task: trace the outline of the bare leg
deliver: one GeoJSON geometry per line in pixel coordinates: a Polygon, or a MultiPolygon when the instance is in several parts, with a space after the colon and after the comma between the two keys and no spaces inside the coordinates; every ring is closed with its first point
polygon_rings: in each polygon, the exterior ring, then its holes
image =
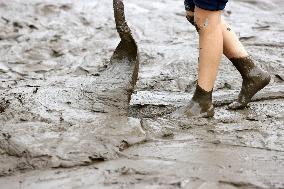
{"type": "Polygon", "coordinates": [[[223,51],[223,38],[221,20],[221,11],[210,11],[195,7],[194,20],[198,29],[199,35],[199,62],[198,85],[206,91],[210,91],[213,89],[216,78],[218,71],[218,69],[223,51]]]}
{"type": "Polygon", "coordinates": [[[221,11],[210,11],[199,8],[195,8],[194,21],[192,19],[191,21],[196,23],[196,27],[199,33],[199,62],[198,83],[194,94],[190,102],[187,106],[180,109],[173,113],[173,116],[184,114],[189,117],[193,116],[204,117],[210,117],[214,116],[214,108],[212,102],[212,92],[214,84],[217,74],[220,61],[223,51],[223,39],[221,23],[221,11]]]}
{"type": "MultiPolygon", "coordinates": [[[[233,58],[246,57],[248,56],[248,54],[241,42],[240,43],[239,39],[229,25],[224,19],[221,19],[221,24],[223,36],[223,52],[225,56],[229,59],[233,58]]],[[[188,11],[186,12],[188,20],[193,24],[194,16],[194,12],[190,11],[188,11]]]]}
{"type": "MultiPolygon", "coordinates": [[[[271,78],[269,74],[258,67],[255,64],[248,54],[244,47],[236,35],[232,30],[225,20],[222,19],[221,23],[223,38],[223,50],[225,55],[233,64],[240,73],[243,79],[242,87],[238,97],[237,101],[229,105],[229,108],[234,109],[238,109],[246,107],[249,102],[250,102],[252,97],[260,90],[269,84],[271,78]]],[[[196,25],[193,21],[195,14],[191,11],[187,11],[187,19],[191,24],[196,25]]]]}
{"type": "Polygon", "coordinates": [[[236,35],[231,28],[223,18],[221,22],[222,23],[223,39],[223,41],[224,55],[229,59],[233,58],[246,57],[248,56],[248,54],[241,42],[240,42],[238,37],[236,35]]]}

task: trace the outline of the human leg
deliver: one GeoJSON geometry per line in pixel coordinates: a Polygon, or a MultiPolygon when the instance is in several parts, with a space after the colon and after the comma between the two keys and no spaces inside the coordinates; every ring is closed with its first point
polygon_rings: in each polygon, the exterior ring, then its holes
{"type": "Polygon", "coordinates": [[[195,92],[188,106],[186,106],[184,112],[189,117],[193,116],[210,117],[214,116],[214,108],[212,102],[212,93],[214,84],[217,74],[220,61],[223,51],[223,40],[221,24],[221,11],[210,11],[206,10],[196,7],[195,10],[194,22],[199,32],[199,63],[198,80],[195,92]]]}
{"type": "Polygon", "coordinates": [[[194,16],[196,27],[198,28],[199,36],[199,64],[198,81],[198,85],[202,88],[207,91],[212,91],[217,74],[219,65],[223,51],[223,39],[221,23],[221,11],[210,11],[206,10],[196,7],[195,10],[195,16],[194,16]]]}
{"type": "Polygon", "coordinates": [[[243,80],[241,90],[238,97],[238,100],[229,105],[229,109],[240,109],[246,107],[247,105],[255,94],[269,84],[271,78],[269,74],[258,67],[256,65],[247,52],[242,44],[239,40],[235,33],[225,21],[226,20],[222,20],[223,35],[224,47],[224,53],[228,59],[232,62],[241,75],[243,80]]]}
{"type": "Polygon", "coordinates": [[[191,22],[195,25],[199,32],[199,61],[198,82],[193,96],[189,104],[185,107],[179,109],[172,115],[179,115],[183,113],[189,117],[193,116],[202,117],[212,117],[214,114],[214,108],[212,102],[212,93],[214,84],[217,74],[220,61],[223,51],[223,40],[221,22],[221,12],[220,5],[219,1],[227,1],[225,0],[210,0],[208,5],[202,1],[208,1],[206,0],[193,0],[195,5],[197,3],[201,5],[193,9],[189,5],[187,11],[190,12],[194,12],[194,21],[191,22]]]}
{"type": "MultiPolygon", "coordinates": [[[[271,78],[269,74],[258,67],[256,65],[247,52],[242,44],[239,40],[235,33],[223,18],[221,22],[223,37],[223,50],[224,54],[233,64],[240,73],[243,79],[242,86],[241,90],[238,97],[238,100],[229,105],[229,109],[240,109],[246,107],[247,105],[255,94],[269,84],[271,78]]],[[[187,18],[192,24],[196,26],[195,24],[190,21],[194,19],[193,11],[187,11],[187,18]]]]}

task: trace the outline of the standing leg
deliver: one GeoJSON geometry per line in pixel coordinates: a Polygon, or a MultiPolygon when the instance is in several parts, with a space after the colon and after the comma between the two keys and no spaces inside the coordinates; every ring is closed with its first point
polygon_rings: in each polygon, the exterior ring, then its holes
{"type": "Polygon", "coordinates": [[[185,114],[189,117],[193,116],[210,117],[214,116],[214,108],[212,102],[212,93],[214,85],[215,80],[218,72],[218,68],[221,58],[223,51],[223,39],[221,23],[221,11],[211,11],[203,9],[196,7],[195,12],[194,21],[198,30],[199,34],[199,63],[198,80],[195,92],[188,106],[185,107],[185,114]]]}
{"type": "Polygon", "coordinates": [[[188,15],[191,17],[188,17],[189,21],[195,25],[198,31],[199,35],[199,61],[198,80],[195,92],[189,104],[182,108],[177,110],[173,115],[179,115],[183,113],[189,117],[193,116],[204,117],[214,117],[214,108],[212,102],[212,93],[214,85],[218,71],[218,67],[220,63],[221,57],[223,53],[223,38],[221,20],[221,10],[225,7],[227,0],[185,0],[186,10],[189,12],[195,14],[188,15]],[[192,6],[192,2],[196,6],[194,7],[192,6]]]}
{"type": "Polygon", "coordinates": [[[223,38],[221,20],[221,11],[210,11],[206,10],[196,7],[195,10],[195,15],[194,17],[196,25],[198,29],[199,37],[199,66],[198,81],[198,85],[202,88],[207,91],[211,91],[213,89],[218,70],[218,68],[223,52],[223,38]]]}

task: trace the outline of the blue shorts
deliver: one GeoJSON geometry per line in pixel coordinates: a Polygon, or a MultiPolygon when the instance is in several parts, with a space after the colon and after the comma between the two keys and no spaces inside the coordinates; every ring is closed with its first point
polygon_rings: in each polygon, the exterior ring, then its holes
{"type": "Polygon", "coordinates": [[[185,6],[185,9],[188,11],[193,11],[195,6],[199,7],[199,8],[212,11],[223,10],[225,7],[228,0],[185,0],[184,2],[185,6]]]}

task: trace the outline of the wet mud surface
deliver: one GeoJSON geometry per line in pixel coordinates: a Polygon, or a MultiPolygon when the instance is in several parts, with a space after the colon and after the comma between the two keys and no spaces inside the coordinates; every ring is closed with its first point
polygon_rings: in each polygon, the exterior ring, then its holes
{"type": "Polygon", "coordinates": [[[120,40],[116,31],[111,1],[77,1],[29,0],[24,2],[14,1],[0,1],[0,188],[162,188],[200,188],[253,189],[284,188],[284,50],[283,2],[279,0],[255,0],[230,1],[223,15],[229,22],[259,66],[271,74],[272,80],[268,86],[255,96],[247,109],[234,111],[228,110],[227,105],[236,99],[242,83],[241,77],[228,60],[223,58],[212,99],[216,107],[214,119],[171,118],[170,113],[189,102],[194,90],[197,77],[198,36],[194,27],[190,25],[184,16],[183,1],[141,1],[125,0],[126,16],[140,50],[140,61],[139,76],[129,104],[129,94],[132,90],[134,67],[127,64],[108,61],[120,40]]]}

